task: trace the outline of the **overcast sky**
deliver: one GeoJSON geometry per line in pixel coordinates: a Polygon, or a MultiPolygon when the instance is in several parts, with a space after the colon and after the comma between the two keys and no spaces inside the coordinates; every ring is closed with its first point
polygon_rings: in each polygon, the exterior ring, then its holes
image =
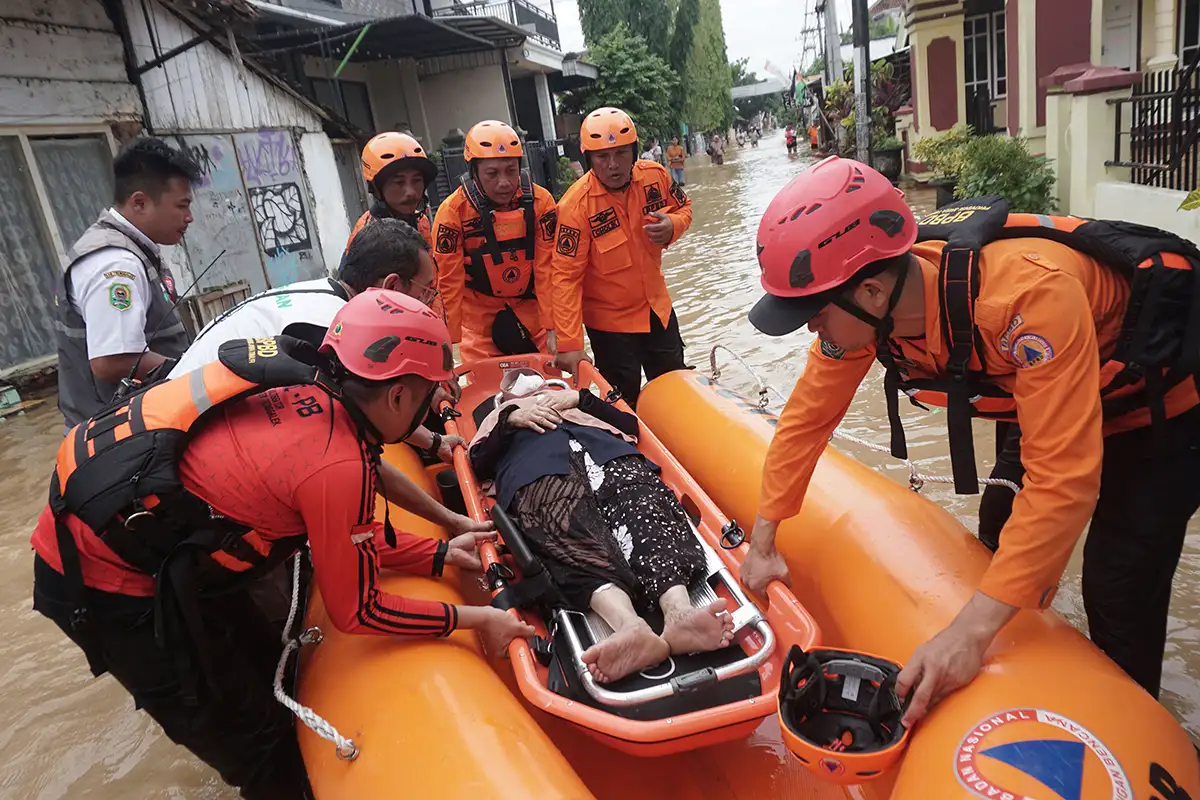
{"type": "MultiPolygon", "coordinates": [[[[769,61],[789,77],[793,64],[802,69],[803,30],[808,26],[815,27],[814,0],[721,0],[728,56],[732,60],[748,56],[750,68],[762,77],[767,75],[764,65],[769,61]]],[[[578,14],[578,0],[554,0],[563,52],[582,50],[584,46],[578,14]]],[[[844,30],[851,26],[851,0],[837,0],[839,26],[844,30]]],[[[814,46],[818,44],[815,32],[808,36],[814,46]]],[[[538,5],[547,7],[549,0],[537,0],[538,5]]]]}

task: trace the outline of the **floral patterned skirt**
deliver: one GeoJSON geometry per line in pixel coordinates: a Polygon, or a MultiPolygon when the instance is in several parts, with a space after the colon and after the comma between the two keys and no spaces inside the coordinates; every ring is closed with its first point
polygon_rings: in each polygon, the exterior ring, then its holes
{"type": "Polygon", "coordinates": [[[704,574],[705,557],[682,506],[651,463],[639,455],[622,456],[598,466],[578,442],[571,439],[570,474],[544,476],[515,493],[512,511],[532,550],[542,562],[573,610],[586,610],[593,592],[607,584],[615,584],[628,594],[641,615],[654,611],[659,597],[673,585],[689,585],[704,574]]]}

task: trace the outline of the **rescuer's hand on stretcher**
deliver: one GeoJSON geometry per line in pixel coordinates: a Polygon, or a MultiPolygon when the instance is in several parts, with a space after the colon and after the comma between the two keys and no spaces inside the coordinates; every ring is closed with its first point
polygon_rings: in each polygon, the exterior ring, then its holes
{"type": "Polygon", "coordinates": [[[775,547],[775,535],[780,522],[766,520],[758,516],[751,533],[748,550],[743,559],[740,571],[741,582],[751,591],[761,595],[770,581],[779,580],[790,587],[790,575],[787,563],[775,547]]]}
{"type": "Polygon", "coordinates": [[[468,532],[455,537],[449,540],[444,563],[466,569],[477,571],[483,571],[482,563],[477,550],[478,544],[482,542],[495,542],[497,538],[496,532],[468,532]]]}
{"type": "Polygon", "coordinates": [[[580,350],[566,351],[557,353],[555,359],[555,366],[574,375],[578,375],[578,366],[580,362],[586,359],[586,355],[585,350],[580,350]]]}

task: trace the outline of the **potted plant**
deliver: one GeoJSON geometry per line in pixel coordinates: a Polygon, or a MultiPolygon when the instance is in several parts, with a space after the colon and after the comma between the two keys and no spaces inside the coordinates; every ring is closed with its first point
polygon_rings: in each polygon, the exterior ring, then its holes
{"type": "Polygon", "coordinates": [[[1030,154],[1025,138],[996,135],[970,139],[962,149],[954,195],[958,199],[996,194],[1006,198],[1011,212],[1038,214],[1050,214],[1056,210],[1055,175],[1048,159],[1044,156],[1030,154]]]}
{"type": "Polygon", "coordinates": [[[895,184],[898,180],[903,170],[903,142],[893,135],[885,135],[874,140],[872,148],[872,166],[895,184]]]}
{"type": "Polygon", "coordinates": [[[924,137],[913,143],[913,156],[928,167],[932,174],[929,185],[937,190],[937,205],[938,209],[954,200],[956,186],[961,169],[964,150],[972,139],[973,131],[969,126],[957,126],[949,131],[924,137]]]}

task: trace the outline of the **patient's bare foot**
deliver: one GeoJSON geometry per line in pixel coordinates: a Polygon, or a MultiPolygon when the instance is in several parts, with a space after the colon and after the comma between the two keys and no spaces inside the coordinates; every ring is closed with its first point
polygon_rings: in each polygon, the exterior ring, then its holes
{"type": "Polygon", "coordinates": [[[682,654],[715,650],[728,645],[732,639],[733,619],[725,610],[728,602],[722,598],[701,609],[689,608],[666,614],[664,630],[662,636],[669,646],[671,654],[682,654]]]}
{"type": "Polygon", "coordinates": [[[639,619],[636,624],[632,624],[615,633],[607,639],[584,652],[581,657],[595,680],[602,683],[609,683],[663,661],[669,656],[670,649],[665,641],[654,633],[647,623],[639,619]]]}

